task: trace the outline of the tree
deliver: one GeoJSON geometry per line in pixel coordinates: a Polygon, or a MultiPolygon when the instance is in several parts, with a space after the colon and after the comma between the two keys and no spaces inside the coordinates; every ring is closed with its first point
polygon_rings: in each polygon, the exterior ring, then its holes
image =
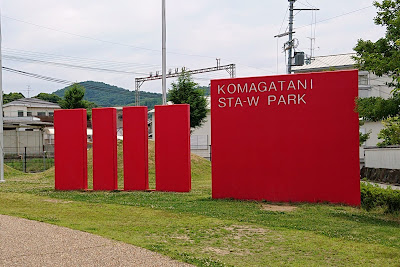
{"type": "Polygon", "coordinates": [[[175,104],[190,104],[190,127],[195,128],[200,127],[204,122],[207,115],[207,101],[204,95],[204,91],[197,88],[198,84],[194,82],[189,72],[182,71],[181,75],[178,77],[178,81],[176,83],[172,83],[172,88],[169,92],[169,100],[175,104]]]}
{"type": "Polygon", "coordinates": [[[376,1],[372,4],[378,9],[377,15],[374,19],[374,24],[386,27],[385,37],[381,38],[375,42],[369,40],[365,41],[359,38],[357,45],[354,49],[357,54],[355,58],[359,66],[359,68],[370,71],[379,76],[386,75],[392,77],[392,82],[387,85],[394,87],[394,91],[400,91],[400,12],[400,0],[383,0],[382,3],[376,1]]]}
{"type": "Polygon", "coordinates": [[[6,104],[13,101],[23,98],[25,98],[23,94],[21,93],[11,93],[7,94],[4,94],[3,97],[3,104],[6,104]]]}
{"type": "Polygon", "coordinates": [[[394,95],[388,99],[384,99],[380,97],[357,98],[356,103],[357,107],[357,111],[360,117],[367,121],[379,121],[400,114],[400,93],[394,93],[394,95]]]}
{"type": "MultiPolygon", "coordinates": [[[[371,133],[371,131],[368,132],[364,134],[360,132],[359,133],[359,144],[360,148],[369,138],[371,133]]],[[[364,121],[363,120],[359,120],[359,126],[360,126],[364,125],[364,121]]]]}
{"type": "Polygon", "coordinates": [[[36,96],[33,97],[39,99],[46,101],[54,103],[59,103],[62,99],[62,98],[54,94],[55,93],[50,94],[46,93],[40,93],[36,96]]]}
{"type": "Polygon", "coordinates": [[[400,117],[390,117],[382,122],[384,126],[384,127],[380,132],[378,135],[378,139],[382,139],[384,140],[376,145],[380,146],[399,145],[400,145],[400,117]]]}
{"type": "Polygon", "coordinates": [[[75,83],[71,86],[65,91],[64,97],[59,103],[60,107],[64,109],[69,109],[86,108],[87,104],[83,99],[85,92],[85,91],[84,87],[80,86],[81,85],[75,83]]]}

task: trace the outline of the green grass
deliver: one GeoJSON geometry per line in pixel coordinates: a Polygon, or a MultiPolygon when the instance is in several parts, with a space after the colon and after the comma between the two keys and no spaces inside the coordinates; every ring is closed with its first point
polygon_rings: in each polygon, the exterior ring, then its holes
{"type": "MultiPolygon", "coordinates": [[[[27,158],[26,163],[26,172],[41,172],[50,168],[54,166],[54,159],[52,158],[45,158],[47,159],[39,158],[27,158]]],[[[24,171],[24,167],[25,163],[24,163],[23,159],[6,159],[5,162],[6,165],[12,168],[20,171],[24,171]]]]}
{"type": "MultiPolygon", "coordinates": [[[[192,192],[188,194],[152,192],[54,192],[54,168],[40,174],[24,174],[10,168],[6,169],[6,183],[0,185],[0,213],[46,222],[92,233],[150,249],[183,261],[202,266],[254,266],[307,265],[311,266],[328,265],[342,266],[351,265],[366,265],[393,266],[400,265],[400,214],[385,214],[382,210],[376,209],[368,212],[362,209],[338,205],[318,204],[293,204],[297,209],[291,212],[276,212],[264,210],[265,202],[249,202],[229,200],[212,200],[211,195],[211,176],[210,163],[198,157],[192,156],[192,192]]],[[[154,186],[154,144],[150,143],[150,171],[151,185],[154,186]]],[[[120,186],[122,186],[122,172],[119,172],[120,186]]],[[[121,146],[119,145],[119,156],[121,157],[121,146]]],[[[89,171],[89,182],[92,176],[89,171]]]]}

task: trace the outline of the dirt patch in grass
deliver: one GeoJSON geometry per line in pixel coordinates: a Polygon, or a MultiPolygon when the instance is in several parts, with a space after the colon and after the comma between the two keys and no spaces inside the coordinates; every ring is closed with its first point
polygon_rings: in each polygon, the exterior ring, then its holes
{"type": "Polygon", "coordinates": [[[233,225],[229,227],[225,227],[224,229],[230,232],[234,239],[240,239],[245,237],[264,236],[269,230],[264,228],[260,228],[248,226],[240,225],[233,225]]]}
{"type": "Polygon", "coordinates": [[[261,206],[261,210],[267,211],[280,212],[291,212],[296,210],[297,208],[298,207],[287,205],[278,205],[266,204],[262,204],[261,206]]]}
{"type": "Polygon", "coordinates": [[[243,250],[224,248],[206,247],[204,250],[204,252],[210,252],[215,254],[224,256],[230,254],[241,256],[251,255],[252,253],[247,249],[243,250]]]}

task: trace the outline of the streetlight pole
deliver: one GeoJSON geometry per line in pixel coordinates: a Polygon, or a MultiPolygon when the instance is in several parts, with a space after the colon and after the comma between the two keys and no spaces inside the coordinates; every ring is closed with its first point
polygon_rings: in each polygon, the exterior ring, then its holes
{"type": "Polygon", "coordinates": [[[166,0],[162,0],[162,99],[163,105],[166,105],[167,101],[166,100],[166,4],[166,0]]]}
{"type": "MultiPolygon", "coordinates": [[[[1,47],[2,43],[1,26],[1,15],[0,17],[0,183],[5,182],[4,175],[4,160],[3,131],[3,95],[2,76],[2,51],[1,47]]],[[[0,13],[1,14],[1,10],[0,13]]]]}

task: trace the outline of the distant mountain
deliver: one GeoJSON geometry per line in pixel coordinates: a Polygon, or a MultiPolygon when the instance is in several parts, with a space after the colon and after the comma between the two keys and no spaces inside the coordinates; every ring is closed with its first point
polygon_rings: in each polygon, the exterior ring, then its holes
{"type": "MultiPolygon", "coordinates": [[[[102,107],[130,106],[133,106],[135,103],[135,92],[126,89],[111,85],[101,82],[90,81],[78,83],[84,87],[85,87],[85,95],[84,99],[93,102],[102,107]]],[[[159,93],[153,93],[141,91],[140,94],[140,105],[146,106],[151,110],[154,106],[162,103],[162,95],[159,93]]],[[[65,91],[68,87],[61,89],[54,92],[57,96],[63,97],[65,91]]]]}

